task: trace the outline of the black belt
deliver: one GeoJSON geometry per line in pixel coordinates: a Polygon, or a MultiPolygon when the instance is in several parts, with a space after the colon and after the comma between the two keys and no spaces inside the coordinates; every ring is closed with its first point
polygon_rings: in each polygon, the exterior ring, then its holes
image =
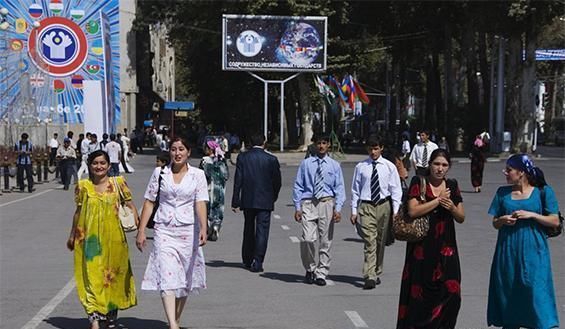
{"type": "Polygon", "coordinates": [[[380,205],[391,200],[390,196],[383,199],[381,199],[376,202],[364,200],[361,200],[361,203],[363,203],[375,206],[380,205]]]}
{"type": "Polygon", "coordinates": [[[331,196],[325,196],[327,197],[322,197],[318,199],[316,198],[315,197],[302,199],[303,200],[308,200],[320,202],[324,202],[327,201],[332,200],[335,198],[331,196]]]}

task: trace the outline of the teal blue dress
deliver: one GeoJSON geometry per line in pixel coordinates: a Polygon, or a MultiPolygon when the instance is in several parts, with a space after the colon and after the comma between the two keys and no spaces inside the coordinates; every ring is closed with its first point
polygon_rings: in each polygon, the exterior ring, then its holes
{"type": "MultiPolygon", "coordinates": [[[[515,225],[511,226],[504,225],[499,229],[496,247],[491,268],[489,290],[487,314],[487,324],[505,328],[524,328],[547,329],[559,327],[551,266],[550,252],[546,235],[541,224],[531,219],[517,220],[515,225]]],[[[489,214],[496,217],[510,214],[517,210],[525,210],[542,214],[541,192],[535,187],[528,199],[516,200],[511,199],[512,186],[505,186],[498,189],[489,209],[489,214]]],[[[558,214],[558,204],[553,189],[545,185],[545,213],[558,214]]]]}

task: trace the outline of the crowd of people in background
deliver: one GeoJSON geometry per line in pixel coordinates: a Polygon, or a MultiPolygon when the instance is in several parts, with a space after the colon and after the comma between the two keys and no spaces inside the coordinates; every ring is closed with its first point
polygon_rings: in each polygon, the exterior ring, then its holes
{"type": "MultiPolygon", "coordinates": [[[[116,328],[117,311],[137,305],[137,299],[127,243],[115,205],[120,203],[132,210],[138,229],[136,244],[140,251],[146,250],[146,227],[154,228],[154,241],[141,286],[142,290],[155,290],[160,293],[169,327],[175,329],[180,328],[181,315],[189,295],[207,287],[203,247],[208,241],[218,241],[224,217],[226,185],[230,175],[229,164],[235,164],[233,194],[231,209],[235,212],[243,211],[242,266],[253,272],[263,272],[267,253],[271,216],[282,185],[280,165],[276,156],[266,151],[266,138],[260,134],[252,135],[246,150],[237,134],[200,132],[196,140],[202,144],[203,157],[197,169],[187,163],[192,151],[189,141],[154,129],[141,130],[136,128],[131,133],[103,134],[100,142],[96,133],[81,133],[75,142],[70,130],[60,144],[57,133],[48,142],[49,164],[55,168],[65,191],[74,181],[76,208],[67,245],[74,254],[78,296],[91,323],[91,329],[116,328]],[[132,194],[121,173],[134,172],[129,159],[149,147],[157,150],[156,166],[145,191],[145,200],[140,216],[132,200],[132,194]],[[237,159],[232,159],[232,153],[238,150],[237,159]]],[[[385,249],[391,239],[391,224],[401,205],[406,204],[410,217],[429,216],[429,231],[422,240],[407,243],[400,289],[397,328],[455,328],[461,304],[461,268],[455,225],[464,223],[465,213],[458,181],[447,176],[452,164],[447,138],[441,137],[436,145],[431,139],[429,130],[417,132],[417,142],[411,146],[409,134],[402,134],[402,143],[396,147],[379,136],[371,136],[364,144],[369,157],[355,166],[351,188],[351,221],[363,241],[363,290],[375,289],[381,282],[385,249]],[[409,170],[414,170],[414,177],[408,182],[409,170]]],[[[508,185],[498,188],[488,211],[498,234],[490,275],[487,318],[488,324],[505,328],[552,328],[559,327],[546,229],[559,225],[557,201],[553,190],[547,183],[542,172],[526,154],[515,154],[507,160],[503,171],[508,185]]],[[[301,226],[300,258],[305,270],[304,283],[325,286],[330,271],[334,225],[340,222],[346,194],[341,164],[330,156],[331,139],[323,134],[314,136],[294,180],[292,198],[295,210],[294,218],[301,226]]],[[[14,147],[17,157],[17,180],[20,191],[34,191],[31,158],[34,148],[26,132],[14,147]]],[[[470,149],[472,185],[477,193],[481,191],[490,135],[482,133],[476,136],[470,149]]]]}

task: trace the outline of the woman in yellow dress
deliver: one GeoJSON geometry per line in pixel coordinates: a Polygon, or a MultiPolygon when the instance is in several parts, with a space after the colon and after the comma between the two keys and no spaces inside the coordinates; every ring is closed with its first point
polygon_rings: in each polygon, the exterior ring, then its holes
{"type": "Polygon", "coordinates": [[[79,299],[87,314],[91,325],[90,329],[98,329],[103,325],[108,328],[114,328],[118,310],[127,309],[137,304],[135,286],[129,257],[127,240],[118,216],[118,205],[120,201],[120,191],[127,206],[133,211],[138,224],[138,217],[137,210],[132,201],[132,195],[123,177],[109,178],[108,173],[111,164],[107,152],[99,150],[90,154],[87,161],[89,172],[89,179],[80,180],[75,190],[75,201],[77,205],[69,238],[67,242],[68,249],[74,252],[74,271],[79,299]]]}

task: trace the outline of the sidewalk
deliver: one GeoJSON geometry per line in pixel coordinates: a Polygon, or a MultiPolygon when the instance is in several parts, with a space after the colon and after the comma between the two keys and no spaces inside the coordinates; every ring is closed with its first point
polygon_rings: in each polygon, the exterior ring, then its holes
{"type": "MultiPolygon", "coordinates": [[[[280,165],[294,166],[298,166],[304,158],[305,152],[271,152],[278,158],[280,165]]],[[[330,155],[340,163],[357,163],[366,159],[369,156],[365,154],[343,154],[338,157],[330,155]]],[[[498,162],[505,161],[511,154],[499,154],[497,155],[492,155],[487,158],[487,162],[498,162]]],[[[470,158],[464,157],[452,157],[452,163],[469,163],[471,162],[470,158]]],[[[533,157],[534,161],[553,160],[562,158],[546,157],[538,155],[533,157]]],[[[235,154],[231,157],[235,163],[237,155],[235,154]]]]}

